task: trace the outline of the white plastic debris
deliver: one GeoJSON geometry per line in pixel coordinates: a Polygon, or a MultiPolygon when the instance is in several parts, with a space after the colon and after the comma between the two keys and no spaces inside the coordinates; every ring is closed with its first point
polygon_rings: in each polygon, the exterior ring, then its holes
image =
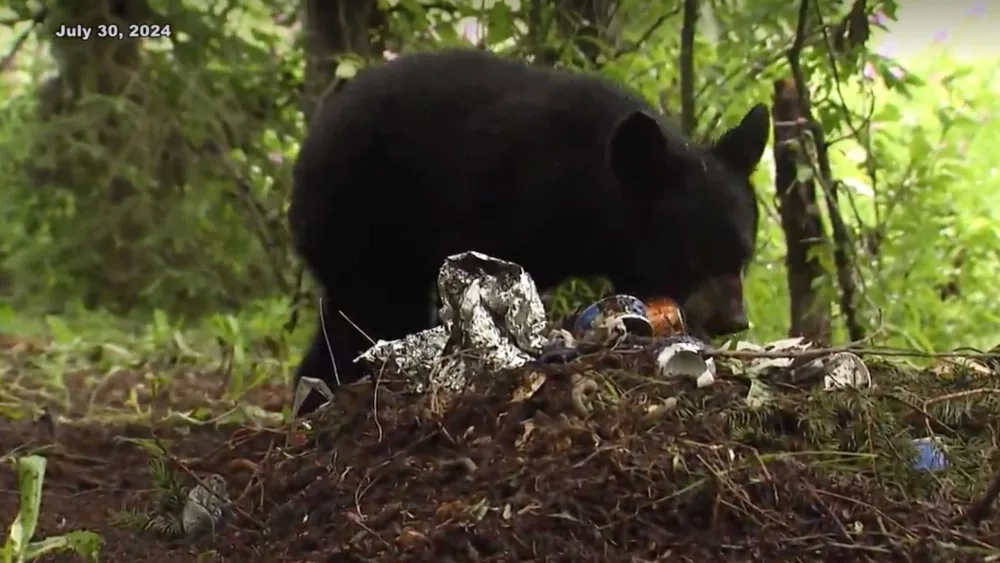
{"type": "Polygon", "coordinates": [[[809,349],[812,345],[799,337],[771,342],[762,346],[744,341],[737,342],[736,349],[740,351],[767,352],[789,352],[789,357],[771,358],[756,358],[745,367],[745,374],[750,377],[759,377],[778,370],[790,367],[794,360],[791,354],[809,349]]]}
{"type": "Polygon", "coordinates": [[[941,358],[933,365],[930,371],[936,376],[943,379],[953,379],[959,374],[964,372],[976,377],[988,377],[995,374],[994,369],[984,363],[971,358],[941,358]]]}
{"type": "Polygon", "coordinates": [[[296,386],[293,401],[293,408],[292,413],[297,417],[301,406],[312,391],[314,390],[321,395],[328,401],[333,399],[333,393],[325,382],[316,378],[302,377],[296,386]]]}
{"type": "Polygon", "coordinates": [[[749,389],[745,400],[747,405],[751,408],[759,408],[771,402],[775,397],[775,392],[768,386],[759,379],[755,378],[751,380],[749,389]]]}
{"type": "Polygon", "coordinates": [[[659,374],[665,377],[689,377],[695,380],[699,389],[714,384],[715,366],[713,358],[704,358],[705,344],[693,337],[674,337],[658,354],[656,362],[659,374]]]}
{"type": "Polygon", "coordinates": [[[818,360],[823,363],[823,368],[826,374],[824,378],[824,389],[829,390],[841,388],[866,388],[871,386],[872,382],[870,371],[860,357],[850,352],[841,352],[818,360]]]}
{"type": "Polygon", "coordinates": [[[808,386],[822,384],[825,390],[869,387],[873,384],[871,374],[865,363],[858,355],[845,351],[822,356],[802,363],[802,353],[812,348],[812,344],[799,337],[776,341],[763,345],[742,341],[736,343],[735,348],[741,351],[787,353],[786,357],[766,358],[756,358],[749,362],[733,364],[733,369],[745,375],[752,381],[745,401],[753,408],[758,408],[772,401],[777,391],[768,384],[777,382],[785,385],[808,386]]]}
{"type": "Polygon", "coordinates": [[[414,392],[424,392],[429,388],[459,391],[466,388],[470,374],[485,371],[492,372],[520,367],[539,354],[547,341],[544,334],[546,320],[544,308],[533,280],[519,265],[472,251],[448,257],[439,273],[438,292],[442,299],[441,317],[443,325],[392,341],[380,341],[358,358],[377,370],[385,366],[407,377],[414,392]]]}
{"type": "Polygon", "coordinates": [[[227,507],[230,503],[227,488],[227,483],[223,477],[217,474],[211,474],[208,478],[203,480],[204,484],[198,484],[190,490],[182,514],[182,524],[185,535],[193,537],[210,530],[214,532],[219,524],[227,507]]]}

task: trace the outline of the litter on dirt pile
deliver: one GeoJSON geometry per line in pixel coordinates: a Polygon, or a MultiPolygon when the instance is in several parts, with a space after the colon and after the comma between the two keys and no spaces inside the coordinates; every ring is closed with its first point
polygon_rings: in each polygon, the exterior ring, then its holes
{"type": "Polygon", "coordinates": [[[946,469],[948,464],[946,456],[944,452],[941,448],[942,444],[941,440],[933,438],[922,438],[913,440],[917,450],[917,456],[914,462],[914,467],[919,470],[926,471],[940,471],[946,469]]]}
{"type": "MultiPolygon", "coordinates": [[[[379,341],[355,360],[365,362],[376,374],[388,369],[407,378],[412,392],[418,393],[440,389],[455,392],[466,388],[471,374],[483,371],[497,372],[517,368],[556,348],[576,348],[577,338],[606,348],[628,334],[647,336],[669,330],[675,324],[684,325],[678,309],[672,316],[663,312],[654,327],[644,303],[632,296],[620,295],[608,296],[577,314],[572,336],[565,340],[564,334],[546,334],[546,313],[534,282],[521,266],[476,252],[469,251],[448,257],[439,272],[438,291],[442,301],[440,315],[441,325],[392,341],[379,341]]],[[[329,400],[333,394],[323,382],[310,378],[302,378],[297,389],[294,412],[312,389],[320,390],[329,400]]]]}
{"type": "Polygon", "coordinates": [[[590,305],[581,311],[575,318],[573,333],[579,337],[612,324],[621,323],[627,332],[644,336],[652,336],[654,328],[644,303],[637,298],[626,295],[613,295],[602,299],[590,305]]]}
{"type": "Polygon", "coordinates": [[[467,392],[411,395],[402,381],[391,378],[354,385],[295,432],[304,432],[305,443],[292,447],[275,438],[270,453],[253,459],[257,468],[240,503],[247,514],[262,518],[262,530],[241,529],[239,540],[266,547],[270,560],[403,561],[758,561],[775,558],[785,561],[980,561],[1000,551],[1000,535],[992,520],[973,526],[959,518],[984,492],[995,468],[996,395],[985,378],[963,379],[959,385],[878,361],[873,368],[884,391],[872,387],[826,390],[822,384],[783,387],[768,402],[753,409],[745,403],[751,380],[734,369],[738,362],[718,361],[716,384],[700,389],[688,378],[661,378],[656,361],[659,345],[641,349],[608,352],[561,365],[530,364],[502,373],[479,373],[467,392]],[[930,431],[949,454],[949,465],[929,469],[918,440],[930,431]]]}
{"type": "Polygon", "coordinates": [[[381,342],[364,356],[379,370],[379,377],[341,390],[315,417],[297,425],[298,446],[283,444],[259,463],[246,513],[270,515],[256,539],[278,557],[355,561],[753,561],[776,557],[799,561],[980,560],[999,551],[1000,539],[990,524],[964,528],[959,518],[991,479],[996,425],[990,411],[1000,403],[985,377],[945,380],[878,360],[873,366],[849,350],[822,354],[798,338],[762,345],[739,341],[727,347],[752,357],[737,360],[712,353],[706,344],[682,333],[658,338],[643,304],[630,296],[612,296],[583,309],[567,329],[544,334],[535,286],[518,266],[475,253],[450,258],[440,276],[446,325],[395,342],[381,342]],[[475,356],[477,363],[445,363],[448,357],[475,356]],[[445,364],[453,376],[435,380],[445,364]],[[416,396],[414,381],[425,383],[416,396]]]}
{"type": "Polygon", "coordinates": [[[187,496],[187,500],[184,505],[182,515],[182,521],[183,532],[190,537],[197,536],[208,531],[214,531],[220,524],[224,513],[230,501],[225,478],[217,474],[211,474],[207,479],[191,488],[187,496]]]}
{"type": "MultiPolygon", "coordinates": [[[[1000,527],[990,510],[999,487],[1000,379],[990,366],[957,362],[924,370],[857,349],[820,350],[796,338],[763,345],[737,341],[715,349],[685,335],[653,337],[630,334],[624,322],[582,323],[586,330],[545,332],[537,326],[535,304],[497,303],[490,295],[518,293],[533,302],[533,285],[517,266],[472,253],[450,263],[456,283],[444,285],[451,333],[517,360],[496,369],[481,358],[453,364],[462,388],[433,384],[435,369],[467,351],[445,337],[427,366],[404,356],[407,339],[381,344],[379,376],[337,389],[325,407],[282,428],[158,430],[157,444],[172,439],[164,459],[145,467],[140,449],[81,437],[82,428],[64,427],[52,463],[40,533],[57,533],[66,525],[59,511],[77,500],[84,473],[91,490],[100,489],[101,460],[116,452],[118,463],[135,471],[103,471],[120,478],[110,507],[73,513],[106,537],[107,561],[541,562],[764,561],[1000,561],[1000,527]],[[196,487],[195,474],[203,489],[174,495],[168,504],[160,488],[196,487]],[[414,380],[426,377],[424,392],[415,394],[414,380]],[[171,525],[185,511],[191,525],[171,525]],[[86,473],[68,467],[98,467],[86,473]],[[705,372],[713,381],[698,385],[705,372]],[[229,441],[213,443],[221,432],[229,441]]],[[[0,426],[0,446],[9,449],[25,440],[0,426]]],[[[13,489],[11,473],[0,472],[0,488],[13,489]]],[[[136,434],[135,428],[109,431],[136,434]]]]}
{"type": "MultiPolygon", "coordinates": [[[[392,341],[381,340],[355,360],[365,362],[373,372],[378,373],[386,369],[405,376],[413,393],[421,393],[431,389],[459,391],[465,388],[470,374],[484,370],[495,372],[518,367],[538,356],[547,341],[545,335],[546,317],[540,296],[532,279],[520,266],[475,252],[466,252],[448,257],[439,272],[438,293],[442,301],[440,314],[441,325],[392,341]]],[[[329,400],[333,395],[324,383],[313,378],[301,378],[298,385],[293,412],[298,413],[299,407],[312,389],[317,389],[329,400]]]]}
{"type": "Polygon", "coordinates": [[[702,388],[713,384],[715,375],[715,363],[713,359],[703,357],[706,346],[696,339],[688,337],[669,338],[657,356],[657,373],[664,377],[687,376],[695,380],[697,387],[702,388]]]}
{"type": "MultiPolygon", "coordinates": [[[[465,391],[473,374],[484,372],[496,373],[521,367],[529,362],[559,357],[562,363],[585,352],[620,347],[628,335],[647,337],[657,334],[664,336],[656,363],[660,377],[690,376],[699,388],[711,386],[715,380],[715,362],[706,356],[706,344],[682,332],[687,329],[681,311],[670,300],[658,300],[651,307],[630,295],[610,295],[582,309],[572,317],[572,331],[556,330],[546,334],[546,314],[533,280],[519,265],[475,252],[465,252],[448,257],[439,272],[438,289],[443,301],[440,317],[444,324],[394,341],[380,341],[358,358],[379,374],[387,372],[406,378],[410,392],[465,391]],[[658,314],[651,320],[650,310],[658,314]]],[[[784,368],[785,380],[801,384],[821,379],[826,389],[870,386],[872,377],[862,359],[849,352],[839,352],[791,369],[791,358],[765,359],[749,364],[746,373],[756,380],[747,400],[758,406],[774,394],[762,376],[777,368],[784,368]]],[[[745,342],[736,343],[737,350],[805,350],[810,347],[800,339],[789,339],[762,346],[745,342]]],[[[329,400],[334,395],[321,381],[304,377],[298,384],[294,413],[309,390],[319,387],[329,400]]]]}
{"type": "Polygon", "coordinates": [[[379,341],[360,357],[376,372],[387,367],[406,375],[410,381],[414,392],[423,392],[428,389],[459,391],[465,388],[470,374],[483,370],[496,371],[518,367],[525,364],[540,352],[546,341],[544,333],[546,322],[544,307],[533,280],[520,266],[475,252],[466,252],[447,258],[439,273],[438,290],[443,304],[440,314],[443,325],[393,341],[379,341]]]}

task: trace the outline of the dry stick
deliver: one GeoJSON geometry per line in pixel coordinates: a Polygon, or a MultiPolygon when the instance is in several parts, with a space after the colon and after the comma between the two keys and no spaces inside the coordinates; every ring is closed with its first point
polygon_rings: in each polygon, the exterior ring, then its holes
{"type": "Polygon", "coordinates": [[[849,352],[857,355],[936,358],[965,358],[1000,359],[1000,353],[964,352],[925,352],[914,350],[870,348],[855,348],[847,345],[841,346],[800,350],[772,351],[756,351],[708,350],[703,354],[708,357],[718,357],[738,359],[780,358],[812,359],[843,352],[849,352]]]}
{"type": "Polygon", "coordinates": [[[1000,394],[1000,389],[986,388],[981,388],[961,392],[951,393],[925,400],[924,405],[925,408],[932,404],[970,397],[978,395],[995,394],[1000,394]]]}
{"type": "MultiPolygon", "coordinates": [[[[972,351],[930,352],[891,348],[860,347],[858,341],[843,345],[819,348],[779,350],[765,351],[708,349],[703,352],[704,357],[727,358],[743,360],[762,359],[796,359],[805,361],[843,352],[848,352],[861,356],[909,357],[932,358],[1000,359],[1000,352],[976,352],[972,351]]],[[[629,340],[637,345],[654,349],[659,348],[668,343],[672,337],[646,337],[629,335],[629,340]]]]}

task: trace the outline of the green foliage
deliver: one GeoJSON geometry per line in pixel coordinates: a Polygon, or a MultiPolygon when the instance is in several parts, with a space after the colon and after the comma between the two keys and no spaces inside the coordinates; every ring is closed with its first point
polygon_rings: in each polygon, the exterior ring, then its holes
{"type": "MultiPolygon", "coordinates": [[[[988,423],[1000,405],[1000,398],[990,392],[992,380],[963,373],[953,378],[938,378],[904,365],[872,360],[869,364],[882,390],[840,390],[833,392],[817,389],[805,395],[778,395],[774,401],[754,409],[735,409],[725,414],[728,430],[734,440],[762,451],[787,450],[830,454],[831,460],[824,464],[826,469],[869,474],[902,487],[911,494],[941,494],[941,481],[927,472],[913,471],[911,462],[916,456],[914,440],[933,435],[946,453],[949,469],[948,487],[967,499],[977,496],[982,486],[982,469],[990,465],[991,450],[988,423]]],[[[704,416],[704,411],[695,409],[697,415],[704,416]]]]}
{"type": "Polygon", "coordinates": [[[142,507],[124,507],[120,510],[111,514],[109,522],[112,526],[135,532],[148,531],[163,538],[176,538],[183,535],[183,525],[179,517],[186,501],[186,493],[181,486],[182,478],[171,468],[166,452],[159,443],[154,443],[148,440],[131,440],[150,455],[149,469],[153,488],[148,494],[147,503],[142,507]]]}
{"type": "MultiPolygon", "coordinates": [[[[88,91],[73,111],[55,112],[43,107],[46,81],[36,89],[21,88],[8,97],[0,143],[11,158],[5,159],[7,187],[0,196],[4,216],[3,271],[19,273],[5,291],[18,303],[72,303],[111,308],[160,307],[185,316],[198,316],[205,310],[231,309],[249,298],[269,295],[291,279],[294,270],[285,247],[282,210],[287,188],[287,154],[294,150],[301,126],[295,90],[300,59],[269,19],[250,13],[218,14],[204,8],[176,6],[168,15],[178,33],[168,44],[153,41],[143,47],[141,66],[86,70],[124,74],[129,85],[116,91],[88,91]],[[104,137],[112,121],[128,139],[127,143],[111,143],[104,137]]],[[[27,70],[35,82],[54,67],[42,57],[27,70]]]]}
{"type": "MultiPolygon", "coordinates": [[[[35,5],[18,0],[6,9],[26,20],[0,33],[14,54],[0,84],[0,146],[5,187],[0,193],[0,302],[0,331],[23,333],[25,321],[66,341],[37,361],[54,381],[72,362],[71,353],[100,339],[80,331],[132,328],[144,336],[128,340],[137,349],[100,352],[101,365],[110,370],[137,363],[155,345],[169,358],[193,362],[207,347],[189,341],[192,327],[219,348],[234,398],[286,372],[297,341],[281,330],[294,308],[306,320],[313,314],[307,275],[304,288],[284,225],[292,162],[305,126],[300,103],[308,82],[305,42],[294,4],[265,0],[230,6],[153,0],[151,16],[171,23],[171,38],[101,47],[97,42],[71,48],[51,37],[49,26],[29,23],[35,5]],[[81,310],[95,316],[94,327],[81,328],[81,310]],[[77,325],[71,331],[55,317],[77,325]]],[[[950,348],[959,343],[988,348],[1000,340],[1000,321],[990,305],[992,281],[996,278],[994,198],[1000,197],[990,150],[997,134],[996,65],[990,62],[961,63],[942,55],[904,63],[861,46],[832,49],[851,3],[817,3],[807,35],[801,61],[815,113],[828,137],[842,210],[852,238],[861,319],[882,342],[931,349],[950,348]]],[[[372,53],[339,53],[325,90],[379,59],[381,49],[394,53],[469,43],[471,23],[482,24],[472,38],[484,48],[602,74],[630,85],[674,115],[681,106],[681,2],[609,2],[608,32],[593,34],[565,24],[581,19],[550,6],[527,2],[379,0],[387,21],[372,53]]],[[[796,34],[798,3],[702,4],[694,50],[695,136],[711,139],[755,103],[772,99],[774,80],[790,76],[786,53],[796,34]]],[[[746,292],[753,328],[749,338],[763,341],[786,333],[789,309],[782,234],[773,196],[774,163],[769,151],[756,175],[763,212],[758,258],[749,271],[746,292]]],[[[557,317],[608,291],[604,281],[569,280],[553,294],[552,313],[557,317]]],[[[835,302],[832,248],[818,248],[816,257],[831,272],[824,289],[835,302]]],[[[56,15],[93,17],[84,4],[54,3],[56,15]]],[[[897,4],[887,0],[866,5],[891,25],[897,4]]]]}
{"type": "Polygon", "coordinates": [[[289,333],[286,329],[288,305],[286,300],[260,301],[235,315],[215,314],[195,323],[185,323],[158,310],[144,320],[84,311],[34,318],[0,310],[0,415],[15,419],[38,415],[41,405],[54,405],[99,423],[130,420],[144,422],[154,418],[162,423],[190,426],[249,423],[268,424],[280,423],[284,415],[264,410],[245,397],[250,393],[267,396],[284,392],[285,382],[298,358],[288,343],[303,339],[312,325],[304,325],[289,333]],[[125,394],[115,405],[107,405],[107,394],[125,394]],[[154,406],[165,398],[169,408],[164,412],[154,406]],[[4,339],[11,333],[24,337],[4,339]]]}

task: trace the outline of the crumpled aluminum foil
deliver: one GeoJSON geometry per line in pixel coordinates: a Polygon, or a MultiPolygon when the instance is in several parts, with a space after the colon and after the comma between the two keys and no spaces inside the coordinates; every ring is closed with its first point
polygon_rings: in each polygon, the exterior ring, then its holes
{"type": "Polygon", "coordinates": [[[519,265],[471,251],[447,257],[438,275],[438,289],[442,302],[440,314],[443,325],[391,341],[380,341],[360,356],[376,373],[383,367],[404,375],[411,383],[410,390],[419,393],[432,389],[460,391],[467,387],[471,375],[485,371],[493,372],[520,367],[538,356],[547,342],[545,335],[546,318],[543,304],[533,280],[519,265]]]}
{"type": "Polygon", "coordinates": [[[184,533],[189,537],[195,537],[209,531],[215,531],[223,517],[231,501],[228,495],[226,480],[219,474],[211,474],[202,484],[198,484],[190,490],[182,514],[182,522],[184,533]]]}

